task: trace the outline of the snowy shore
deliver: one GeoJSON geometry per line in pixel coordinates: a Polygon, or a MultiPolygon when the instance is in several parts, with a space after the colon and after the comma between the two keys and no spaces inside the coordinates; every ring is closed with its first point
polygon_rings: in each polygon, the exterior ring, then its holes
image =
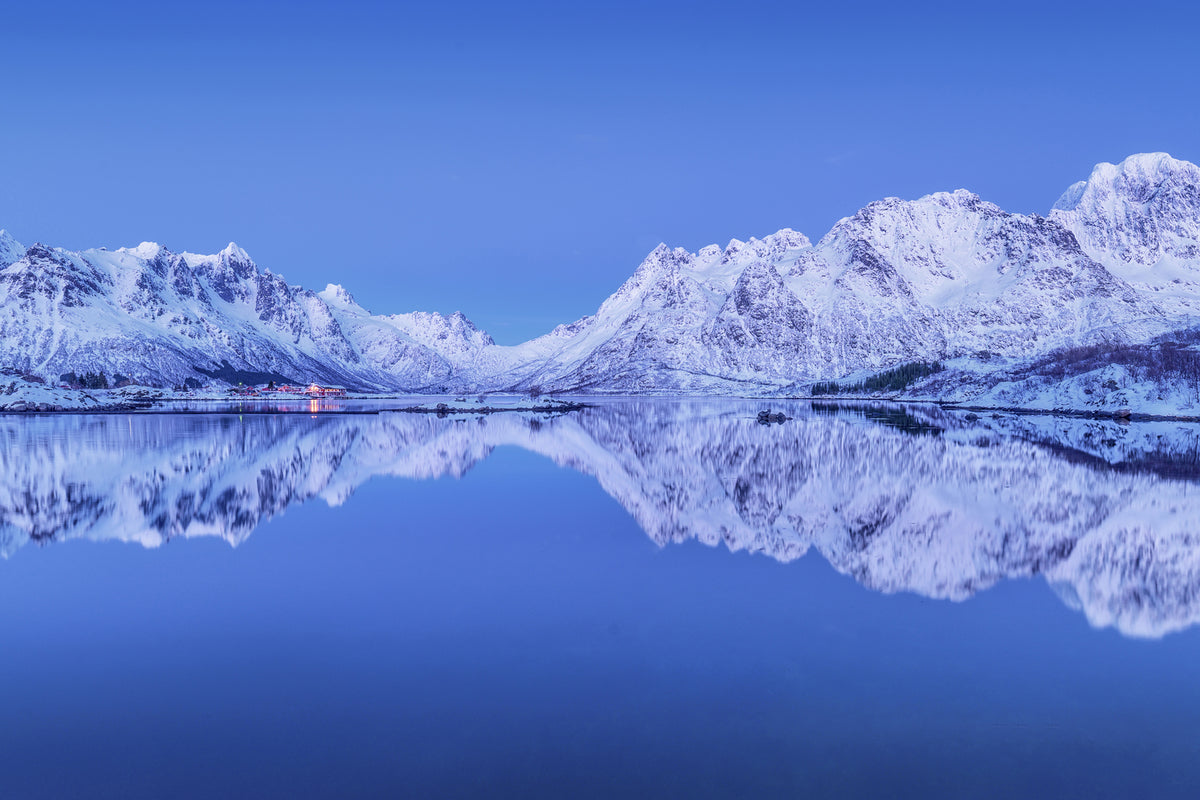
{"type": "Polygon", "coordinates": [[[184,391],[132,385],[114,389],[76,389],[53,386],[10,376],[0,379],[0,413],[116,413],[120,412],[193,413],[218,412],[235,408],[242,412],[281,413],[365,413],[385,410],[438,415],[465,414],[485,414],[514,411],[541,413],[559,413],[583,407],[579,402],[550,398],[532,398],[521,395],[493,395],[469,398],[386,393],[353,393],[337,398],[315,398],[303,393],[281,392],[238,393],[219,385],[184,391]]]}

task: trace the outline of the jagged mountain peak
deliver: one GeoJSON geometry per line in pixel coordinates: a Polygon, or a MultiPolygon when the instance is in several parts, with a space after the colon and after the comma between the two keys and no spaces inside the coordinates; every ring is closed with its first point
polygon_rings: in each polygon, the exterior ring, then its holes
{"type": "Polygon", "coordinates": [[[731,268],[735,279],[737,271],[754,262],[763,260],[776,261],[789,251],[808,248],[813,245],[806,235],[791,228],[784,228],[760,239],[752,236],[745,240],[733,238],[723,247],[717,244],[710,244],[693,253],[682,247],[660,243],[645,257],[633,274],[614,296],[624,296],[636,290],[647,288],[656,279],[677,274],[681,271],[712,277],[717,274],[728,274],[731,268]]]}
{"type": "Polygon", "coordinates": [[[839,221],[839,225],[843,223],[858,223],[869,222],[882,218],[917,217],[923,215],[943,216],[957,214],[963,211],[975,213],[1004,213],[1002,209],[992,203],[985,201],[976,193],[961,188],[951,191],[934,192],[912,200],[895,197],[888,197],[869,203],[852,216],[839,221]]]}
{"type": "Polygon", "coordinates": [[[805,234],[789,227],[785,227],[770,235],[764,238],[765,241],[782,244],[790,248],[801,248],[811,246],[811,242],[805,234]]]}
{"type": "Polygon", "coordinates": [[[1161,152],[1131,155],[1118,164],[1104,163],[1096,165],[1088,179],[1072,185],[1054,205],[1049,217],[1073,232],[1086,253],[1122,278],[1165,285],[1200,281],[1200,167],[1161,152]]]}
{"type": "Polygon", "coordinates": [[[228,245],[217,254],[219,259],[230,262],[247,263],[254,263],[253,260],[246,251],[234,242],[230,241],[228,245]]]}
{"type": "Polygon", "coordinates": [[[711,264],[716,256],[720,255],[719,263],[723,265],[742,265],[751,261],[764,259],[774,261],[783,257],[788,251],[808,248],[813,245],[806,235],[791,228],[785,227],[760,239],[753,236],[744,241],[734,238],[722,249],[717,245],[710,245],[697,252],[694,257],[698,261],[711,264]]]}
{"type": "Polygon", "coordinates": [[[1122,201],[1141,203],[1152,201],[1163,185],[1175,181],[1200,185],[1200,167],[1187,161],[1176,159],[1163,152],[1133,154],[1117,164],[1102,162],[1096,165],[1088,179],[1072,184],[1055,203],[1051,210],[1070,211],[1091,205],[1108,205],[1122,201]]]}
{"type": "Polygon", "coordinates": [[[664,243],[660,243],[642,261],[629,279],[605,302],[606,306],[634,297],[642,296],[664,278],[677,273],[680,267],[690,265],[693,261],[693,256],[685,249],[681,247],[673,248],[664,243]]]}
{"type": "Polygon", "coordinates": [[[23,255],[24,259],[32,262],[49,260],[56,261],[60,261],[61,257],[57,248],[53,248],[38,241],[36,241],[28,247],[23,255]]]}
{"type": "Polygon", "coordinates": [[[840,219],[816,245],[817,250],[827,253],[835,251],[848,252],[858,250],[865,243],[890,254],[899,261],[908,260],[903,251],[952,248],[961,251],[981,235],[983,229],[1013,215],[964,188],[950,192],[936,192],[912,200],[890,197],[869,203],[853,215],[840,219]]]}
{"type": "Polygon", "coordinates": [[[327,303],[332,306],[347,308],[353,310],[362,310],[361,306],[358,304],[352,294],[340,284],[329,283],[324,289],[317,293],[317,296],[327,303]]]}
{"type": "Polygon", "coordinates": [[[479,330],[477,326],[466,316],[464,312],[457,310],[448,315],[448,320],[453,324],[474,331],[479,330]]]}
{"type": "Polygon", "coordinates": [[[116,252],[130,255],[143,260],[148,261],[152,260],[162,255],[170,256],[171,252],[161,244],[149,241],[144,241],[133,248],[125,247],[119,248],[116,252]]]}
{"type": "Polygon", "coordinates": [[[226,247],[216,253],[210,254],[195,253],[185,250],[177,255],[192,269],[220,267],[232,267],[239,276],[247,276],[259,270],[257,265],[247,252],[235,243],[231,241],[226,247]]]}
{"type": "Polygon", "coordinates": [[[489,334],[476,326],[463,312],[459,311],[446,315],[436,312],[415,311],[403,314],[391,315],[383,318],[417,341],[427,343],[437,340],[445,341],[451,339],[455,340],[460,346],[473,349],[494,344],[494,341],[489,334]]]}
{"type": "Polygon", "coordinates": [[[891,271],[898,268],[909,280],[924,281],[926,275],[948,277],[974,273],[978,267],[995,262],[997,253],[980,253],[981,241],[991,238],[1004,238],[1017,245],[1013,235],[998,232],[1017,215],[1012,215],[968,190],[960,189],[951,192],[937,192],[912,200],[892,197],[870,203],[851,216],[840,219],[817,244],[815,258],[826,263],[836,272],[846,263],[861,263],[875,270],[891,271]]]}

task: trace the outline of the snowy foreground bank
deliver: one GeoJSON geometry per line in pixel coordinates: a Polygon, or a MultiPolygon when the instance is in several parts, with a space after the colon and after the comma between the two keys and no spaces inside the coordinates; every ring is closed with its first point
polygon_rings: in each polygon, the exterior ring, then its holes
{"type": "MultiPolygon", "coordinates": [[[[385,410],[439,415],[484,414],[507,412],[561,413],[585,407],[590,399],[598,401],[612,398],[579,396],[531,398],[519,395],[488,395],[469,398],[415,395],[355,393],[335,400],[311,398],[302,393],[237,394],[220,385],[190,392],[137,386],[103,390],[73,389],[49,386],[16,378],[0,379],[0,413],[112,413],[123,412],[190,413],[219,412],[235,408],[241,412],[278,413],[359,413],[385,410]]],[[[870,402],[931,403],[947,407],[980,410],[1188,420],[1200,420],[1200,387],[1182,382],[1158,383],[1136,380],[1117,367],[1063,381],[1048,382],[1028,375],[1006,379],[951,366],[898,392],[833,393],[816,396],[789,393],[792,399],[811,399],[818,403],[870,402]]],[[[778,398],[764,395],[754,398],[766,403],[778,398]]]]}
{"type": "Polygon", "coordinates": [[[236,408],[240,411],[273,413],[350,412],[398,411],[446,416],[457,414],[486,414],[504,412],[560,413],[580,409],[584,404],[569,400],[511,395],[491,395],[472,398],[415,396],[390,393],[353,393],[343,398],[314,398],[304,393],[280,392],[241,394],[219,385],[188,392],[132,385],[115,389],[75,389],[50,386],[16,377],[0,378],[0,413],[31,413],[126,412],[139,411],[191,413],[216,412],[236,408]]]}

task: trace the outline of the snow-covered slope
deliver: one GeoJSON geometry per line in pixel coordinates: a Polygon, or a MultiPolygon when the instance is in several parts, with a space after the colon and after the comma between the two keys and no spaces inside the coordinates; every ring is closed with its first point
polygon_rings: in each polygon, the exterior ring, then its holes
{"type": "Polygon", "coordinates": [[[565,416],[492,415],[467,424],[427,414],[247,416],[235,425],[216,417],[172,416],[0,418],[0,434],[9,445],[0,452],[0,551],[9,556],[24,544],[76,538],[134,541],[153,547],[173,537],[213,535],[237,545],[262,521],[315,496],[337,506],[373,475],[424,478],[462,474],[500,445],[515,445],[546,455],[560,465],[593,476],[660,545],[692,539],[789,561],[815,550],[841,572],[875,590],[962,600],[1007,578],[1039,575],[1093,623],[1137,636],[1156,636],[1200,622],[1200,485],[1196,466],[1200,440],[1193,427],[1170,423],[1139,424],[1023,417],[971,421],[953,414],[888,407],[786,406],[793,421],[769,426],[756,423],[757,403],[645,402],[607,404],[565,416]]]}
{"type": "Polygon", "coordinates": [[[118,373],[150,385],[170,385],[239,371],[262,373],[299,382],[316,380],[359,388],[428,389],[453,373],[452,357],[490,342],[463,318],[428,314],[399,326],[386,318],[372,318],[354,303],[333,302],[257,267],[244,250],[232,243],[217,255],[176,254],[152,242],[114,251],[69,252],[36,244],[24,251],[9,238],[0,237],[0,254],[21,254],[0,271],[0,366],[56,381],[62,373],[105,372],[109,378],[118,373]]]}

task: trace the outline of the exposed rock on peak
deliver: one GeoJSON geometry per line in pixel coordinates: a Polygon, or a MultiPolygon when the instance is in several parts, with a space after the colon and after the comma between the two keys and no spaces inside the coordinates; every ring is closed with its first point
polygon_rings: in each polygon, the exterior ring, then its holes
{"type": "Polygon", "coordinates": [[[351,293],[339,284],[328,283],[324,290],[318,293],[318,296],[327,303],[332,306],[356,308],[360,308],[351,293]]]}
{"type": "Polygon", "coordinates": [[[235,243],[231,241],[217,256],[220,260],[232,263],[253,263],[248,253],[235,243]]]}
{"type": "Polygon", "coordinates": [[[169,256],[170,252],[160,244],[153,242],[145,241],[132,248],[119,248],[117,252],[126,253],[141,259],[150,260],[158,257],[164,253],[169,256]]]}

